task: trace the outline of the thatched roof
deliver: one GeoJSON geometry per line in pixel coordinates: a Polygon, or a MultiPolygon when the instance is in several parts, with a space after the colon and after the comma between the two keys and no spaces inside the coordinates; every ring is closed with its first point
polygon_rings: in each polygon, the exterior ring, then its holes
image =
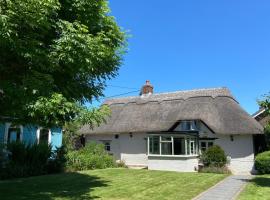
{"type": "Polygon", "coordinates": [[[261,134],[263,130],[262,126],[245,111],[243,110],[227,88],[215,88],[211,89],[204,89],[184,91],[180,91],[168,93],[151,94],[147,95],[112,99],[106,101],[103,103],[110,106],[112,112],[106,123],[92,130],[87,126],[82,127],[80,132],[86,134],[92,133],[99,134],[112,134],[133,132],[144,132],[167,131],[179,120],[201,120],[216,133],[223,134],[261,134]]]}

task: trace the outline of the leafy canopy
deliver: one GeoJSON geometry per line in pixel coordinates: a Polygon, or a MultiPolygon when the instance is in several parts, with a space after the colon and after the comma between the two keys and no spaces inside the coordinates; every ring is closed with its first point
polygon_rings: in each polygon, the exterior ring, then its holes
{"type": "MultiPolygon", "coordinates": [[[[266,95],[264,95],[262,100],[259,100],[258,103],[260,106],[261,107],[265,109],[265,112],[266,116],[270,116],[270,94],[266,95]]],[[[266,141],[268,147],[266,148],[270,149],[270,121],[269,121],[264,128],[265,135],[266,141]]]]}
{"type": "Polygon", "coordinates": [[[83,106],[86,102],[90,102],[101,95],[105,85],[105,81],[116,76],[125,50],[126,42],[125,34],[117,24],[113,16],[109,15],[109,9],[107,0],[1,0],[0,6],[0,116],[8,116],[21,123],[30,122],[48,125],[61,125],[78,117],[86,124],[97,110],[90,110],[83,106]]]}

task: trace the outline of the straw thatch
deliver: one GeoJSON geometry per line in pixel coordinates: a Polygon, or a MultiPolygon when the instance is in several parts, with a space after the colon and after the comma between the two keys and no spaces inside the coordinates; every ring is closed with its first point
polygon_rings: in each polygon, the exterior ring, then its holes
{"type": "Polygon", "coordinates": [[[110,106],[112,112],[111,116],[107,119],[107,123],[101,125],[92,130],[87,126],[82,127],[80,132],[86,134],[112,134],[133,132],[151,132],[168,131],[178,120],[201,120],[211,129],[216,133],[223,134],[261,134],[263,130],[262,126],[246,112],[243,110],[227,88],[214,88],[212,89],[206,89],[183,91],[168,93],[152,94],[140,96],[120,98],[108,100],[103,103],[110,106]]]}

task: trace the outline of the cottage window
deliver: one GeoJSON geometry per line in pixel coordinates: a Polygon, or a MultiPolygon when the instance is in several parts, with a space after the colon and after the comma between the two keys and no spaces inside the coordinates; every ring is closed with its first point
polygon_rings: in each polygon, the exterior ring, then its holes
{"type": "Polygon", "coordinates": [[[39,128],[37,131],[37,142],[40,143],[44,143],[49,144],[51,139],[50,133],[50,129],[44,128],[39,128]]]}
{"type": "Polygon", "coordinates": [[[103,143],[105,151],[110,152],[111,150],[111,141],[100,141],[103,143]]]}
{"type": "Polygon", "coordinates": [[[105,142],[104,145],[106,151],[110,151],[111,149],[111,147],[110,142],[105,142]]]}
{"type": "Polygon", "coordinates": [[[12,142],[16,142],[21,140],[21,129],[16,127],[9,127],[8,132],[7,142],[9,143],[12,142]]]}
{"type": "Polygon", "coordinates": [[[198,130],[197,126],[197,122],[193,120],[194,121],[181,121],[180,123],[180,127],[181,131],[194,131],[198,130]]]}
{"type": "Polygon", "coordinates": [[[201,152],[202,152],[206,151],[209,147],[213,146],[213,141],[200,141],[200,148],[201,152]]]}
{"type": "Polygon", "coordinates": [[[174,138],[174,155],[185,155],[185,138],[174,138]]]}
{"type": "Polygon", "coordinates": [[[149,149],[148,155],[149,154],[160,154],[160,145],[159,138],[160,140],[159,136],[153,136],[149,138],[148,139],[150,144],[149,149]]]}
{"type": "Polygon", "coordinates": [[[48,143],[49,139],[49,130],[47,129],[41,129],[40,131],[40,135],[39,142],[42,143],[48,143]]]}
{"type": "Polygon", "coordinates": [[[158,136],[153,135],[155,136],[149,136],[148,139],[148,154],[151,155],[161,155],[159,156],[166,155],[164,156],[169,155],[173,156],[174,155],[178,156],[183,155],[197,155],[197,138],[194,136],[175,136],[177,135],[170,136],[166,135],[166,136],[161,135],[161,136],[156,135],[158,136]]]}

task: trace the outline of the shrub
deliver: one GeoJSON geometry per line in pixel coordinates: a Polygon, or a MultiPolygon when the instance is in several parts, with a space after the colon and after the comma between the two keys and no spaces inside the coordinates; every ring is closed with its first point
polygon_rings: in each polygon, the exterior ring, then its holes
{"type": "Polygon", "coordinates": [[[122,160],[121,160],[115,164],[117,164],[117,167],[122,168],[128,168],[128,167],[124,161],[122,160]]]}
{"type": "Polygon", "coordinates": [[[5,146],[2,144],[0,144],[0,170],[5,167],[8,162],[8,159],[10,152],[6,150],[5,146]]]}
{"type": "Polygon", "coordinates": [[[255,165],[256,171],[257,169],[260,174],[270,174],[270,151],[266,151],[266,152],[261,153],[256,156],[255,161],[255,165]]]}
{"type": "Polygon", "coordinates": [[[204,152],[203,153],[201,157],[201,160],[204,165],[204,166],[209,167],[224,167],[227,162],[227,159],[224,150],[220,147],[216,145],[215,145],[211,147],[210,147],[204,152]]]}
{"type": "Polygon", "coordinates": [[[46,174],[47,172],[47,168],[46,170],[48,160],[51,156],[51,147],[46,144],[38,144],[28,145],[24,143],[18,142],[12,142],[7,145],[7,151],[10,152],[6,165],[2,168],[0,176],[1,179],[14,178],[31,176],[38,175],[46,174]]]}
{"type": "Polygon", "coordinates": [[[80,149],[76,151],[72,151],[68,152],[67,157],[67,169],[73,171],[73,170],[77,171],[84,170],[97,169],[101,169],[114,167],[117,165],[116,164],[112,156],[110,156],[104,149],[104,145],[102,144],[90,143],[85,146],[85,147],[80,149]]]}
{"type": "Polygon", "coordinates": [[[24,143],[18,142],[13,142],[8,144],[5,151],[10,152],[8,155],[8,158],[5,165],[0,166],[1,171],[0,172],[0,178],[3,179],[13,178],[24,177],[54,173],[63,172],[66,160],[65,156],[66,151],[64,146],[59,148],[54,151],[53,152],[51,146],[45,143],[35,144],[30,144],[28,145],[24,143]]]}
{"type": "Polygon", "coordinates": [[[49,160],[47,166],[47,171],[49,174],[54,173],[59,173],[64,171],[66,162],[67,161],[66,156],[67,152],[66,145],[65,147],[64,145],[59,148],[56,148],[55,152],[54,150],[52,156],[49,160]]]}

